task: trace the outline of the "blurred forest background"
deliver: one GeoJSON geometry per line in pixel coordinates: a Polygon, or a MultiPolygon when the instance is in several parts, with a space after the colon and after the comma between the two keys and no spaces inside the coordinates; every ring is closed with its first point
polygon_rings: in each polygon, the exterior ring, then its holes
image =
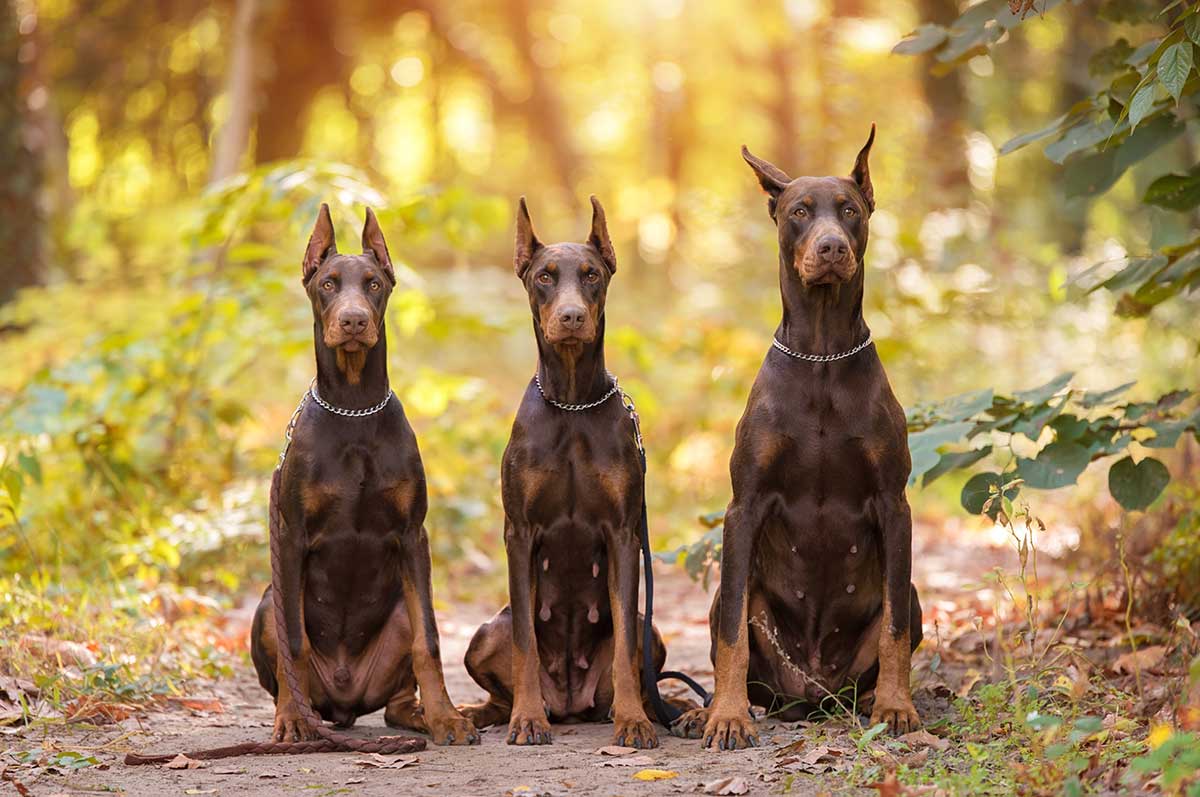
{"type": "MultiPolygon", "coordinates": [[[[957,0],[620,0],[600,4],[575,0],[349,0],[339,3],[268,0],[8,0],[0,10],[0,250],[0,627],[7,638],[37,630],[68,639],[136,639],[183,617],[217,610],[266,582],[265,490],[287,420],[312,373],[310,309],[300,286],[300,256],[320,201],[330,201],[342,240],[355,240],[366,204],[377,210],[400,276],[388,313],[392,383],[415,423],[428,472],[438,599],[501,597],[505,584],[498,467],[518,398],[535,365],[527,302],[510,266],[515,200],[524,193],[544,240],[582,240],[589,192],[604,201],[620,265],[608,299],[608,362],[641,410],[650,455],[649,494],[654,546],[700,573],[717,552],[734,428],[779,314],[774,226],[738,148],[743,144],[793,174],[847,174],[872,122],[879,126],[871,166],[879,207],[871,221],[866,314],[896,392],[910,413],[918,479],[909,493],[921,533],[1006,536],[1027,503],[1047,527],[1037,538],[1082,580],[1115,584],[1159,620],[1200,612],[1200,487],[1195,404],[1200,224],[1195,54],[1200,28],[1194,4],[1136,0],[961,3],[957,0]]],[[[222,640],[206,636],[172,661],[186,672],[220,672],[222,640]]]]}

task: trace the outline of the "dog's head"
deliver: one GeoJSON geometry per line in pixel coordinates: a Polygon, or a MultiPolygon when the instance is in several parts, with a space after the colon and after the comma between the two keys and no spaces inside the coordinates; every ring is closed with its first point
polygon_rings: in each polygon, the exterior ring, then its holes
{"type": "Polygon", "coordinates": [[[873,191],[869,173],[868,158],[876,134],[872,124],[869,138],[859,153],[850,177],[802,177],[793,179],[776,166],[756,157],[743,147],[742,156],[754,171],[762,188],[768,195],[768,207],[771,218],[776,221],[781,255],[789,258],[804,286],[845,283],[853,279],[860,268],[868,237],[868,220],[875,207],[873,191]]]}
{"type": "Polygon", "coordinates": [[[593,212],[591,230],[584,244],[568,243],[542,244],[535,235],[524,197],[519,202],[514,262],[516,273],[525,285],[534,319],[546,341],[553,346],[578,347],[595,341],[600,327],[608,284],[616,270],[615,254],[608,234],[604,211],[596,196],[591,196],[593,212]]]}
{"type": "Polygon", "coordinates": [[[384,313],[389,295],[395,283],[394,271],[383,235],[373,211],[368,207],[362,237],[363,254],[343,255],[337,252],[332,221],[327,204],[322,205],[303,258],[303,282],[311,302],[324,344],[341,355],[366,353],[378,343],[383,325],[384,313]]]}

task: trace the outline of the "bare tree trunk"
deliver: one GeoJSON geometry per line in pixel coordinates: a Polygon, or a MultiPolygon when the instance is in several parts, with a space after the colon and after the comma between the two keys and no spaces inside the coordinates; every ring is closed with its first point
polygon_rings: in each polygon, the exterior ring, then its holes
{"type": "Polygon", "coordinates": [[[575,188],[576,176],[579,172],[579,157],[570,138],[570,127],[561,96],[533,55],[534,41],[529,25],[532,9],[530,0],[511,0],[510,18],[514,43],[529,73],[531,84],[530,95],[526,103],[528,121],[548,148],[552,166],[564,193],[564,200],[570,206],[576,205],[575,188]]]}
{"type": "Polygon", "coordinates": [[[258,14],[258,0],[237,0],[232,33],[232,47],[225,89],[228,106],[227,116],[216,138],[210,173],[210,182],[215,182],[231,176],[236,172],[247,149],[254,109],[255,45],[254,36],[258,14]]]}
{"type": "MultiPolygon", "coordinates": [[[[971,187],[969,182],[965,142],[966,128],[966,98],[960,70],[954,69],[942,76],[934,75],[933,68],[937,63],[931,55],[922,56],[921,85],[931,116],[931,125],[925,138],[927,144],[925,156],[937,190],[933,197],[937,203],[949,207],[964,207],[970,197],[971,187]]],[[[959,16],[957,0],[920,0],[919,9],[922,20],[947,26],[959,16]]]]}
{"type": "Polygon", "coordinates": [[[5,164],[0,174],[0,249],[4,254],[5,265],[0,271],[0,304],[11,300],[19,289],[37,284],[43,268],[43,220],[39,205],[42,171],[41,133],[29,117],[31,100],[24,83],[28,77],[27,64],[32,61],[33,51],[22,47],[28,42],[28,35],[37,24],[33,9],[13,0],[7,0],[0,8],[0,163],[5,164]]]}

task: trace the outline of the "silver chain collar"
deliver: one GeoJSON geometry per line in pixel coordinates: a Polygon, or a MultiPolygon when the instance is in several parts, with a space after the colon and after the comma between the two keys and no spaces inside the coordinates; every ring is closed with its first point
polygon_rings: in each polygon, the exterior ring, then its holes
{"type": "Polygon", "coordinates": [[[620,391],[616,377],[609,373],[607,374],[612,381],[612,387],[604,396],[593,402],[585,404],[567,404],[559,402],[547,396],[540,381],[540,376],[535,372],[534,380],[540,394],[545,401],[555,407],[561,410],[573,412],[588,410],[600,405],[620,391]]]}
{"type": "Polygon", "coordinates": [[[314,378],[309,387],[302,396],[288,423],[285,433],[285,443],[280,453],[277,469],[282,467],[293,439],[294,430],[309,398],[313,400],[326,411],[346,417],[362,417],[372,415],[384,409],[390,402],[394,394],[389,388],[383,401],[373,407],[357,410],[350,410],[337,407],[328,403],[319,396],[316,390],[316,379],[314,378]]]}
{"type": "Polygon", "coordinates": [[[376,414],[387,406],[391,400],[393,393],[389,387],[384,398],[379,404],[368,408],[352,410],[337,407],[328,403],[319,396],[316,389],[316,380],[315,377],[309,388],[308,393],[316,403],[328,412],[346,417],[363,417],[376,414]]]}
{"type": "Polygon", "coordinates": [[[783,345],[777,338],[773,338],[772,346],[788,356],[797,359],[812,362],[828,362],[840,360],[854,355],[868,346],[873,342],[870,332],[864,341],[848,351],[833,354],[819,355],[796,352],[783,345]]]}
{"type": "Polygon", "coordinates": [[[593,402],[585,404],[565,404],[552,399],[547,396],[540,381],[539,375],[535,372],[534,381],[543,400],[558,409],[571,412],[583,411],[599,406],[616,394],[620,395],[623,408],[626,410],[633,425],[635,443],[640,454],[644,457],[645,453],[643,440],[640,428],[640,419],[632,399],[619,385],[617,378],[611,373],[607,374],[612,381],[612,387],[604,396],[593,402]]]}

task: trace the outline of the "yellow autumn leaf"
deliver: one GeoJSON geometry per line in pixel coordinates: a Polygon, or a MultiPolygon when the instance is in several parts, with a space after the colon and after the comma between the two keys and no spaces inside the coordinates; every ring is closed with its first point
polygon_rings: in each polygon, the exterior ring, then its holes
{"type": "Polygon", "coordinates": [[[1172,729],[1169,725],[1163,724],[1159,724],[1153,728],[1147,738],[1147,743],[1152,750],[1158,748],[1170,738],[1172,734],[1172,729]]]}
{"type": "Polygon", "coordinates": [[[672,779],[678,777],[679,773],[675,771],[656,769],[643,769],[633,775],[634,778],[643,781],[655,781],[672,779]]]}

